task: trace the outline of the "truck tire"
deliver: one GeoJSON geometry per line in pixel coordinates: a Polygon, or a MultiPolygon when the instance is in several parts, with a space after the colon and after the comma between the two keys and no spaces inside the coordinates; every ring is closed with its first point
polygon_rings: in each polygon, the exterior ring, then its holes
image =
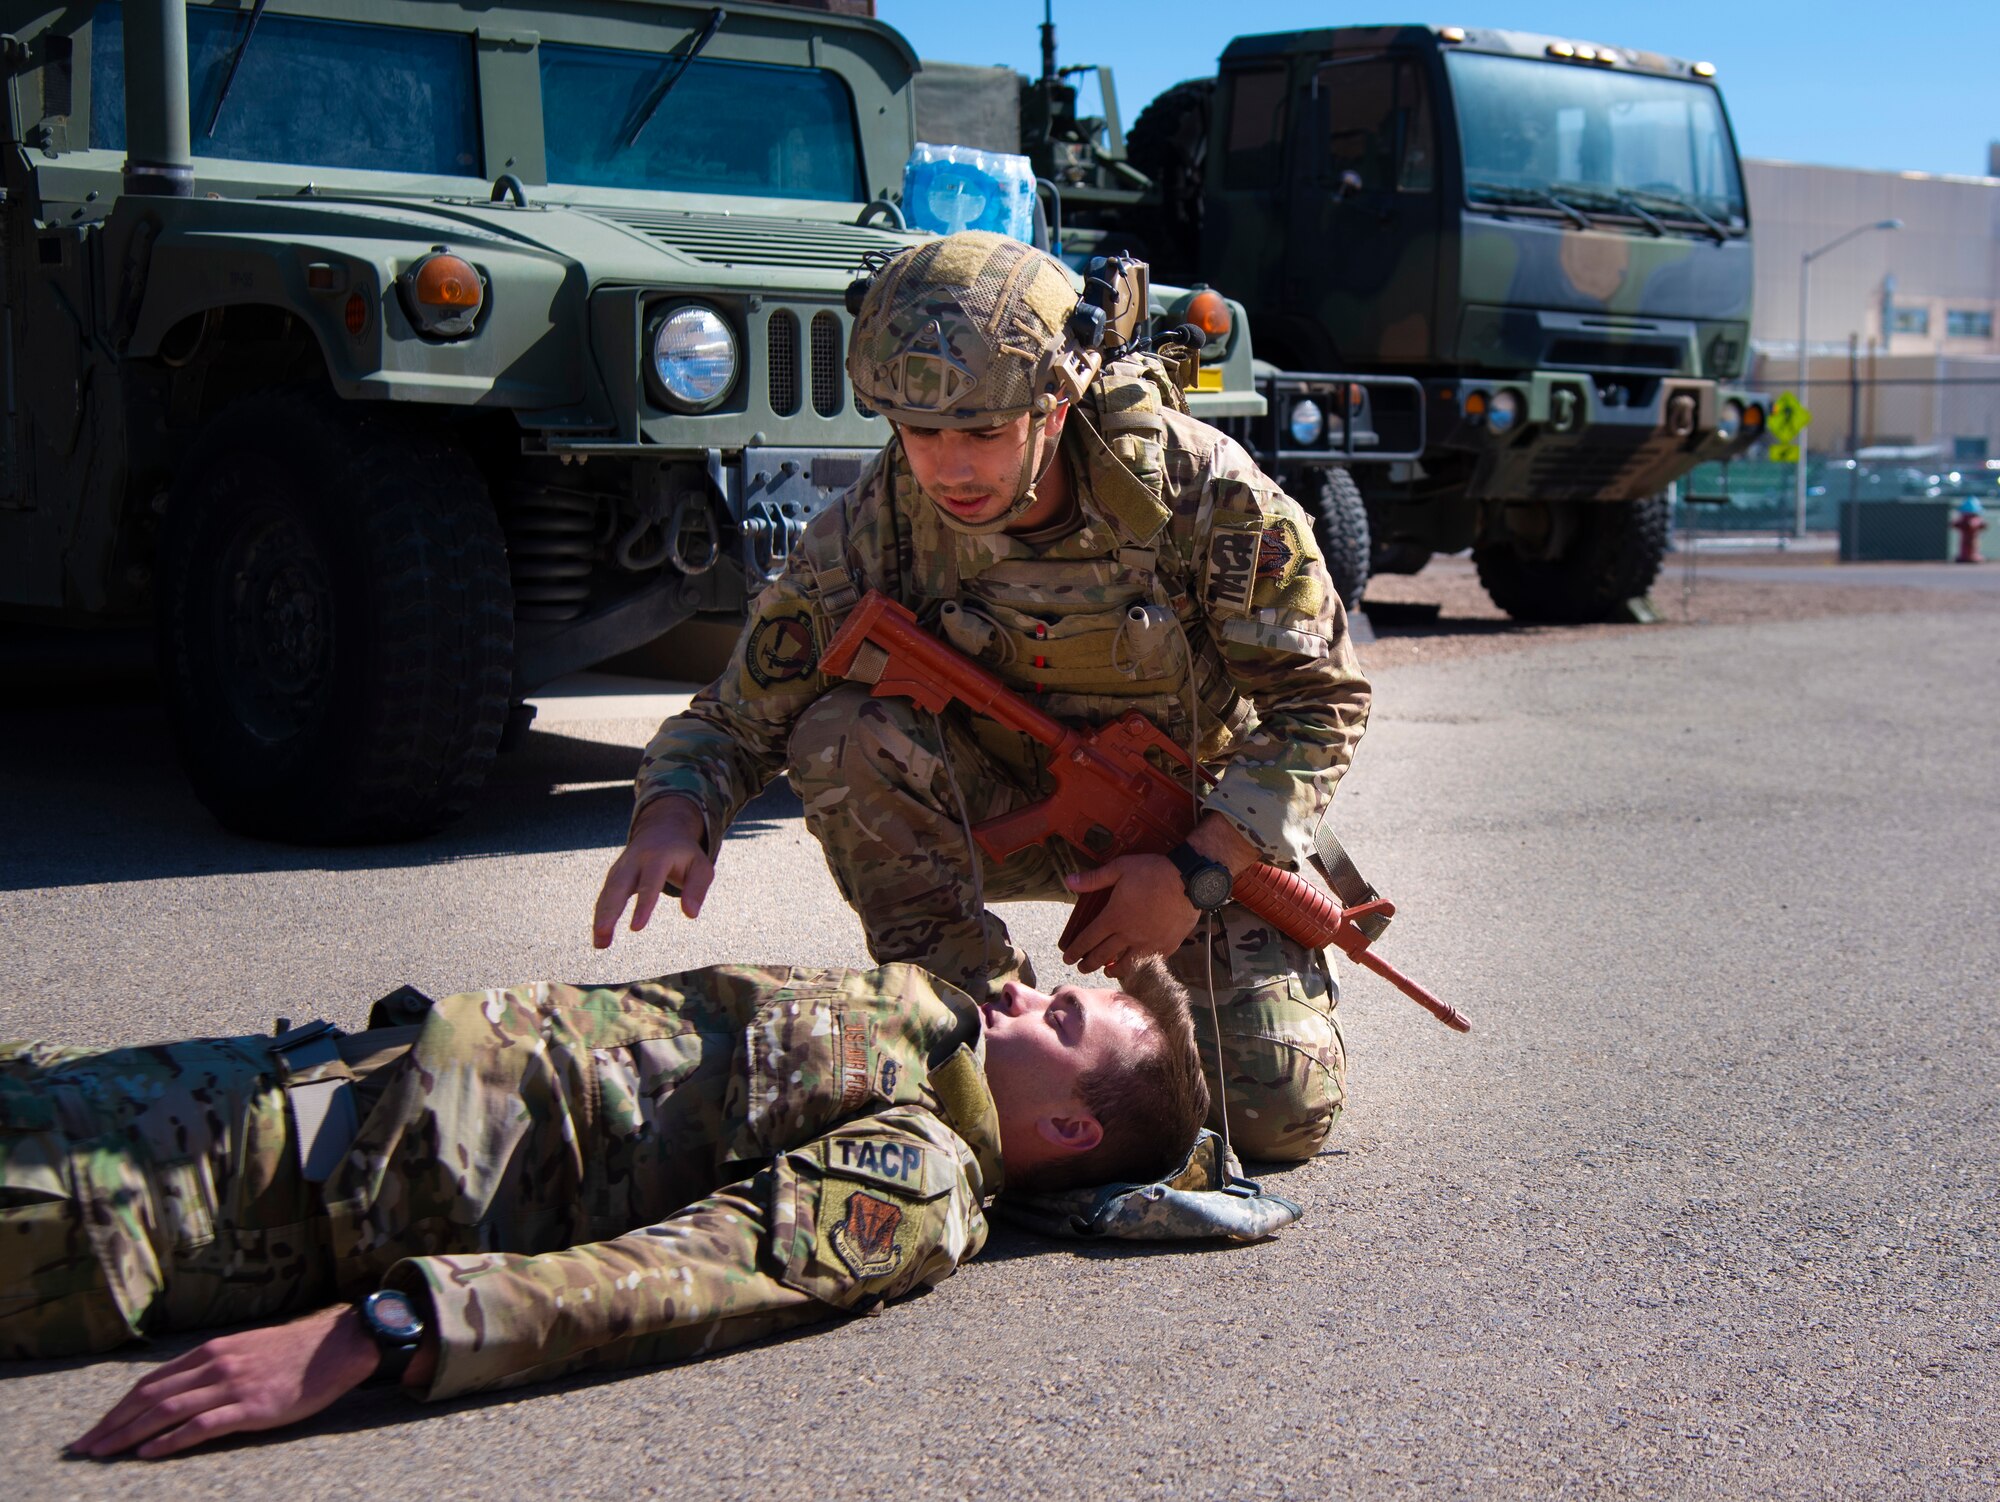
{"type": "Polygon", "coordinates": [[[1350,612],[1358,609],[1370,575],[1371,549],[1368,516],[1360,489],[1347,469],[1335,466],[1301,472],[1294,493],[1304,498],[1306,509],[1313,519],[1315,535],[1327,569],[1342,602],[1350,612]]]}
{"type": "Polygon", "coordinates": [[[1154,271],[1161,280],[1173,280],[1199,264],[1206,152],[1216,84],[1214,77],[1183,81],[1162,92],[1141,111],[1126,137],[1127,160],[1154,182],[1159,192],[1168,263],[1154,271]]]}
{"type": "Polygon", "coordinates": [[[197,797],[225,827],[240,833],[289,842],[343,844],[405,839],[429,833],[464,813],[491,764],[510,705],[514,613],[504,543],[485,485],[466,455],[447,441],[416,435],[382,415],[289,393],[252,396],[218,415],[197,441],[169,499],[160,555],[159,652],[175,741],[197,797]]]}
{"type": "Polygon", "coordinates": [[[1517,621],[1537,623],[1578,623],[1608,619],[1625,602],[1645,595],[1658,575],[1668,542],[1670,521],[1669,499],[1664,492],[1630,502],[1585,503],[1575,536],[1562,556],[1553,560],[1524,559],[1509,541],[1476,547],[1474,557],[1480,582],[1493,601],[1517,621]]]}

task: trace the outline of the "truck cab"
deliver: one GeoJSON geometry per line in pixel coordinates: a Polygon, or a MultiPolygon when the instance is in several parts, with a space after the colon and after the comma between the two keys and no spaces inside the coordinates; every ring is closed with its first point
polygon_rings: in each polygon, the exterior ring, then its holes
{"type": "MultiPolygon", "coordinates": [[[[1238,38],[1223,53],[1216,81],[1181,86],[1182,108],[1206,111],[1199,212],[1175,214],[1190,270],[1233,290],[1258,326],[1260,354],[1285,366],[1406,375],[1423,382],[1427,439],[1422,461],[1364,478],[1377,571],[1414,571],[1434,552],[1474,547],[1488,591],[1517,617],[1572,620],[1603,614],[1650,585],[1666,541],[1665,487],[1702,460],[1729,457],[1760,435],[1766,403],[1737,387],[1747,348],[1752,282],[1750,223],[1735,146],[1712,67],[1633,49],[1509,31],[1411,25],[1337,28],[1238,38]]],[[[1164,140],[1173,121],[1155,120],[1150,135],[1164,140]]]]}

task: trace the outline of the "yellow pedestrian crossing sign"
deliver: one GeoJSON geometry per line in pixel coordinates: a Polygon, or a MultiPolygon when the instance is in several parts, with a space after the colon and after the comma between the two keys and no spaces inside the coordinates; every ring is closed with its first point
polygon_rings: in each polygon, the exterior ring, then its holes
{"type": "MultiPolygon", "coordinates": [[[[1809,425],[1813,414],[1790,392],[1783,392],[1774,402],[1768,419],[1767,430],[1771,438],[1788,448],[1809,425]]],[[[1797,456],[1795,452],[1790,456],[1794,461],[1797,456]]]]}

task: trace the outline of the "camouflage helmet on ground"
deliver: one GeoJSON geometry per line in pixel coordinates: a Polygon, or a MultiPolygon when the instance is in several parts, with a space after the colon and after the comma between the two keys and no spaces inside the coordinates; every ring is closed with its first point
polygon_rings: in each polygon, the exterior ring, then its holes
{"type": "Polygon", "coordinates": [[[1075,320],[1079,298],[1070,274],[1056,258],[1017,240],[988,232],[968,231],[914,246],[888,259],[849,294],[856,315],[846,366],[857,399],[901,425],[928,428],[978,428],[1004,425],[1027,413],[1050,413],[1061,399],[1078,397],[1096,376],[1101,360],[1092,319],[1075,320]]]}

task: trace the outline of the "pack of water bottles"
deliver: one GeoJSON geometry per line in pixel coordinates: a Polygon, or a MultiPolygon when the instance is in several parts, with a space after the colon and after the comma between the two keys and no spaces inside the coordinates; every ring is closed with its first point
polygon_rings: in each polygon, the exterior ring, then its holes
{"type": "Polygon", "coordinates": [[[919,142],[905,166],[902,209],[909,227],[947,235],[965,230],[988,230],[1033,244],[1036,184],[1028,157],[982,150],[960,145],[936,145],[919,142]]]}

